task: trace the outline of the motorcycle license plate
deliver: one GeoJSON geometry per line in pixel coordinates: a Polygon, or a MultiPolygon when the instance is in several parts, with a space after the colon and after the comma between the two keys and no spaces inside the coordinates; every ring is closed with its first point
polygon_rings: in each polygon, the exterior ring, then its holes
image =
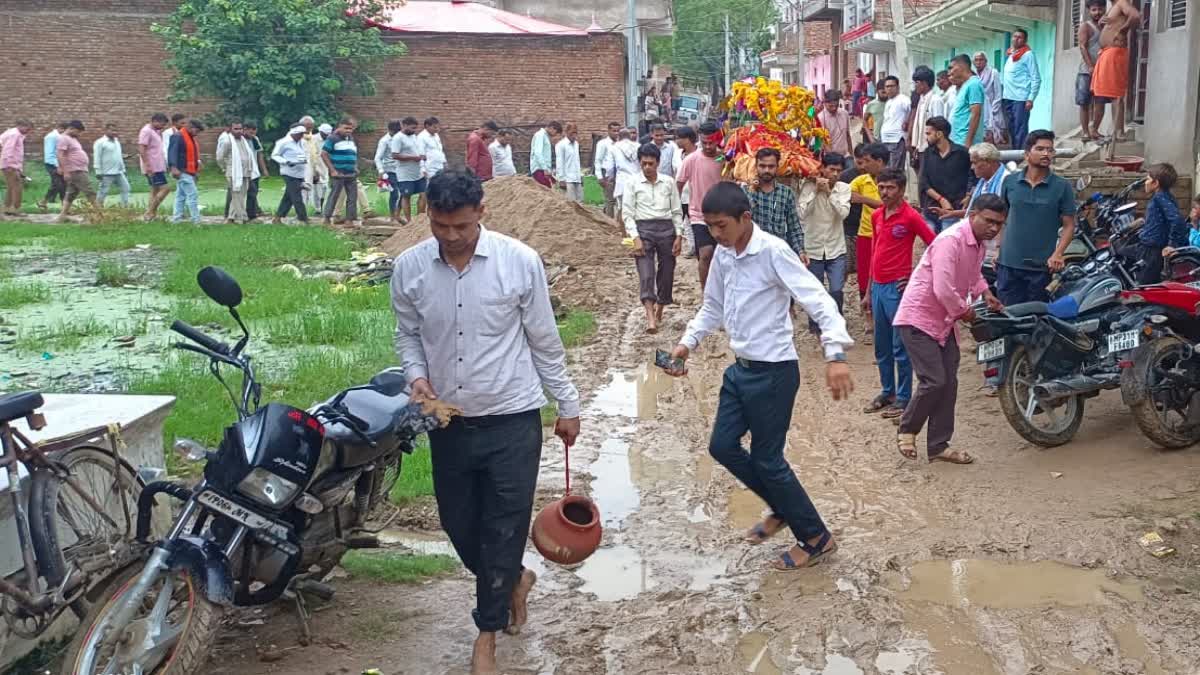
{"type": "Polygon", "coordinates": [[[286,541],[288,537],[288,531],[286,527],[247,509],[212,491],[204,491],[195,498],[201,504],[253,530],[264,531],[276,537],[286,541]]]}
{"type": "Polygon", "coordinates": [[[1107,338],[1108,349],[1110,353],[1118,353],[1134,349],[1139,345],[1140,335],[1140,330],[1131,330],[1109,335],[1107,338]]]}
{"type": "Polygon", "coordinates": [[[978,345],[977,350],[977,362],[983,363],[1001,358],[1005,355],[1006,349],[1005,339],[1001,338],[978,345]]]}

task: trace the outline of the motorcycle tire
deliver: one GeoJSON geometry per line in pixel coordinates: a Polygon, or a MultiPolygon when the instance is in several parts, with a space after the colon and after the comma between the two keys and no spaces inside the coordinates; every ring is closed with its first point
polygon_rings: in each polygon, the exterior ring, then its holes
{"type": "MultiPolygon", "coordinates": [[[[181,568],[169,571],[170,578],[183,581],[189,606],[186,622],[176,644],[171,650],[165,663],[156,665],[147,671],[159,675],[193,675],[202,671],[221,625],[224,609],[206,598],[188,568],[181,568]]],[[[69,675],[94,675],[96,668],[106,665],[103,658],[96,658],[96,651],[99,647],[92,639],[95,632],[115,609],[142,571],[142,565],[131,565],[114,577],[108,588],[113,591],[103,600],[94,604],[90,612],[81,622],[63,662],[63,672],[69,675]]]]}
{"type": "Polygon", "coordinates": [[[1028,395],[1026,387],[1019,382],[1024,371],[1030,369],[1027,349],[1022,345],[1016,347],[1010,358],[1006,376],[999,389],[998,396],[1004,416],[1010,425],[1021,437],[1030,442],[1043,447],[1057,447],[1070,441],[1077,432],[1082,422],[1084,411],[1084,399],[1078,395],[1057,408],[1067,415],[1066,421],[1058,430],[1041,430],[1025,419],[1024,410],[1028,395]]]}
{"type": "Polygon", "coordinates": [[[1122,393],[1139,429],[1149,440],[1165,449],[1180,449],[1188,447],[1200,441],[1200,428],[1189,430],[1175,428],[1166,420],[1151,392],[1156,383],[1152,381],[1157,366],[1165,360],[1180,354],[1190,355],[1192,351],[1191,344],[1174,337],[1161,337],[1143,346],[1146,351],[1136,355],[1133,366],[1122,371],[1122,393]]]}

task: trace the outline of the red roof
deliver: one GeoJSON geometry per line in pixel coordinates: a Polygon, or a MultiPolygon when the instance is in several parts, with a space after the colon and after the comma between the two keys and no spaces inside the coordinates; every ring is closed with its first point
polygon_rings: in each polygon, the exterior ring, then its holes
{"type": "Polygon", "coordinates": [[[501,10],[474,2],[411,0],[384,11],[382,19],[371,23],[384,29],[402,32],[499,34],[586,36],[587,30],[568,27],[501,10]]]}

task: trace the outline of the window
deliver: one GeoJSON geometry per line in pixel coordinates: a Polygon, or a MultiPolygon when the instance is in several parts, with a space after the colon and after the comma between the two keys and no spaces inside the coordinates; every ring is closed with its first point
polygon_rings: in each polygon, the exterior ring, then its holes
{"type": "Polygon", "coordinates": [[[1186,25],[1187,13],[1187,4],[1188,0],[1169,0],[1167,4],[1167,28],[1169,29],[1182,27],[1186,25]]]}
{"type": "Polygon", "coordinates": [[[1070,32],[1070,47],[1078,47],[1078,31],[1081,21],[1081,17],[1083,10],[1084,0],[1070,0],[1069,6],[1070,16],[1070,22],[1072,29],[1070,32]]]}

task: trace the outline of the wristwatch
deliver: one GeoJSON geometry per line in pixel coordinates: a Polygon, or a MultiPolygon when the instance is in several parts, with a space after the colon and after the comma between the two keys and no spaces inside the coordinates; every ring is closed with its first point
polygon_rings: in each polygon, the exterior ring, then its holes
{"type": "Polygon", "coordinates": [[[826,359],[826,363],[847,363],[847,358],[845,352],[840,352],[826,359]]]}

